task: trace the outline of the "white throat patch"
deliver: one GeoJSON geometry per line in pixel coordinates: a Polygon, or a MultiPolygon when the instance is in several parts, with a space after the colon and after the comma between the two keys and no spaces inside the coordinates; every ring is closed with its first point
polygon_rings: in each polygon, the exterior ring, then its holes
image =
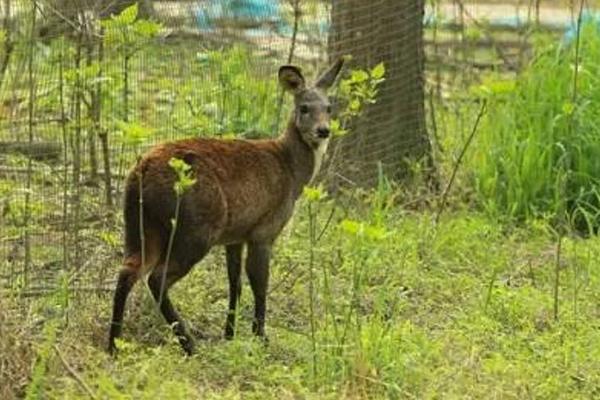
{"type": "Polygon", "coordinates": [[[326,153],[329,141],[329,137],[328,139],[322,140],[317,147],[313,149],[314,159],[314,166],[312,175],[309,183],[312,183],[319,171],[325,154],[326,153]]]}

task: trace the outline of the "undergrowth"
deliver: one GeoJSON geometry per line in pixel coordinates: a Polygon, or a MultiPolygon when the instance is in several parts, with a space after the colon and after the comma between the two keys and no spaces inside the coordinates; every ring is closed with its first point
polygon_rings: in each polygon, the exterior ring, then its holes
{"type": "Polygon", "coordinates": [[[598,89],[598,77],[600,73],[600,34],[595,23],[582,24],[579,50],[575,41],[567,42],[554,41],[537,45],[534,60],[515,80],[489,80],[477,88],[477,94],[489,100],[489,110],[474,146],[467,169],[472,172],[479,201],[485,209],[493,214],[520,221],[530,217],[550,217],[559,220],[566,219],[570,225],[586,233],[597,230],[600,219],[600,194],[598,190],[600,171],[600,132],[597,122],[600,118],[600,93],[598,89]],[[578,70],[575,78],[575,64],[578,70]]]}
{"type": "Polygon", "coordinates": [[[275,251],[267,324],[270,343],[267,347],[251,336],[252,300],[247,294],[242,299],[238,336],[231,342],[220,339],[227,306],[226,272],[222,251],[216,250],[173,290],[173,300],[194,328],[209,338],[199,342],[197,355],[185,359],[170,330],[159,317],[146,287],[138,285],[128,307],[118,359],[110,358],[104,351],[111,304],[109,295],[64,302],[59,334],[47,323],[21,339],[19,329],[50,318],[33,305],[29,313],[9,315],[13,325],[3,326],[2,347],[12,366],[33,380],[29,387],[13,373],[2,376],[15,395],[26,392],[35,398],[89,398],[86,385],[96,398],[454,398],[592,398],[600,395],[600,296],[599,239],[565,238],[559,260],[560,280],[555,281],[556,255],[555,236],[544,221],[532,222],[518,228],[507,229],[481,214],[456,212],[442,216],[435,235],[429,235],[433,216],[429,213],[413,213],[397,207],[383,207],[391,194],[382,190],[361,200],[345,198],[348,212],[323,196],[306,199],[300,204],[289,235],[283,235],[275,251]],[[20,340],[38,349],[37,353],[6,345],[20,340]],[[558,318],[553,317],[555,286],[558,282],[558,318]],[[61,352],[64,362],[49,347],[51,342],[61,352]],[[327,224],[332,206],[337,210],[331,222],[327,224]],[[310,228],[318,232],[311,241],[310,228]]]}

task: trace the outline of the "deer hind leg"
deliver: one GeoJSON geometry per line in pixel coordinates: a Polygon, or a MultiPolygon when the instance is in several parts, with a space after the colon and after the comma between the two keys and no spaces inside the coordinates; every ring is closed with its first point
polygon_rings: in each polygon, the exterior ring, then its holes
{"type": "Polygon", "coordinates": [[[255,313],[252,328],[253,333],[258,336],[266,339],[264,328],[266,309],[266,298],[269,275],[269,265],[271,250],[271,243],[260,243],[254,242],[248,244],[248,252],[246,266],[247,273],[254,296],[255,304],[255,313]]]}
{"type": "Polygon", "coordinates": [[[133,287],[144,271],[150,270],[155,267],[159,260],[160,254],[160,239],[155,231],[149,230],[146,234],[147,238],[146,242],[145,261],[145,265],[142,267],[142,258],[140,253],[136,253],[130,256],[126,257],[123,267],[119,273],[113,300],[113,310],[111,324],[109,332],[108,349],[109,353],[113,354],[116,350],[115,339],[121,335],[122,329],[123,316],[127,298],[133,287]]]}
{"type": "Polygon", "coordinates": [[[112,319],[110,327],[108,345],[108,351],[110,354],[114,354],[116,350],[115,339],[121,335],[124,310],[128,295],[138,279],[138,271],[126,266],[119,273],[116,289],[114,294],[112,319]]]}
{"type": "Polygon", "coordinates": [[[184,242],[180,245],[176,244],[173,249],[173,260],[169,262],[168,267],[156,268],[150,275],[148,279],[148,285],[153,296],[158,305],[161,312],[166,321],[172,328],[181,346],[187,355],[193,354],[195,346],[193,337],[183,320],[173,305],[168,294],[169,289],[179,280],[189,273],[193,266],[203,258],[209,250],[208,246],[200,245],[196,245],[192,255],[189,250],[183,251],[184,242]]]}
{"type": "Polygon", "coordinates": [[[243,244],[226,245],[226,258],[229,286],[229,305],[224,335],[226,339],[232,339],[234,335],[235,329],[236,310],[238,305],[241,294],[241,281],[240,277],[242,264],[242,256],[243,244]]]}

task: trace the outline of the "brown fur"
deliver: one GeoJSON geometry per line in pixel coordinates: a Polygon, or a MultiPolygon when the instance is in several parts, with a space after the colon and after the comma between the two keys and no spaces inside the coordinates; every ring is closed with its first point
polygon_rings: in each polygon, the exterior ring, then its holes
{"type": "MultiPolygon", "coordinates": [[[[288,66],[280,68],[280,80],[283,86],[295,95],[296,109],[283,135],[275,140],[254,141],[205,139],[200,138],[180,140],[156,146],[143,157],[130,173],[126,182],[124,212],[125,224],[125,261],[116,292],[109,346],[110,351],[114,350],[114,338],[120,334],[120,326],[125,299],[135,279],[150,273],[149,284],[157,300],[165,297],[161,309],[170,324],[175,323],[175,329],[186,352],[191,352],[193,348],[192,340],[167,297],[168,288],[187,273],[206,253],[213,245],[224,245],[228,247],[227,257],[230,280],[230,313],[234,311],[239,297],[239,273],[242,244],[248,244],[247,270],[256,301],[255,332],[264,336],[263,328],[270,248],[292,214],[295,201],[312,178],[318,163],[316,149],[329,139],[329,104],[324,92],[332,84],[342,65],[340,60],[319,80],[314,88],[306,88],[301,72],[295,67],[288,66]],[[173,188],[177,176],[168,163],[173,158],[183,159],[190,167],[196,182],[182,197],[169,265],[164,265],[177,200],[173,188]],[[140,203],[140,178],[142,182],[143,215],[146,265],[141,266],[140,203]],[[165,268],[166,283],[157,284],[165,268]]],[[[225,336],[232,336],[233,320],[229,315],[225,336]]]]}

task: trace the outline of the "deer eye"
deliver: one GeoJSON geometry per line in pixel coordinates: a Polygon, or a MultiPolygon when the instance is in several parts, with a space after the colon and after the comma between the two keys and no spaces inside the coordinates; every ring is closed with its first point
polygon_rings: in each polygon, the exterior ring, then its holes
{"type": "Polygon", "coordinates": [[[309,111],[309,107],[306,105],[301,105],[299,108],[301,114],[307,114],[309,111]]]}

